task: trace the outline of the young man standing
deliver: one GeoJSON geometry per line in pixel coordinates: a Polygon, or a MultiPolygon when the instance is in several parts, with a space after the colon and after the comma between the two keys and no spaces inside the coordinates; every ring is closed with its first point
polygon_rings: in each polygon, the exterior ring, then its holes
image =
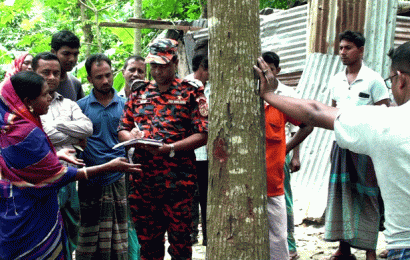
{"type": "MultiPolygon", "coordinates": [[[[328,199],[325,223],[325,229],[324,240],[329,241],[340,241],[339,249],[333,255],[335,259],[343,257],[354,259],[350,251],[350,247],[366,249],[366,260],[376,260],[376,255],[375,251],[378,237],[380,216],[379,207],[379,191],[372,162],[369,156],[354,153],[347,149],[341,149],[335,141],[332,149],[331,160],[332,164],[331,168],[328,199]]],[[[363,64],[363,59],[365,39],[361,33],[349,31],[345,31],[339,35],[339,55],[346,69],[333,76],[328,83],[332,92],[332,106],[340,108],[367,105],[389,105],[389,96],[388,91],[381,76],[363,64]]]]}
{"type": "MultiPolygon", "coordinates": [[[[124,172],[117,172],[78,182],[81,213],[78,247],[76,251],[76,259],[126,259],[128,255],[128,234],[126,189],[124,172]]],[[[90,118],[93,124],[94,131],[92,136],[88,138],[87,145],[83,153],[83,158],[86,166],[100,165],[118,157],[125,157],[125,152],[123,148],[111,149],[118,141],[117,128],[125,103],[125,99],[118,96],[113,87],[113,76],[110,59],[102,54],[96,54],[89,57],[85,64],[88,75],[87,79],[93,86],[90,95],[78,101],[78,103],[84,114],[90,118]]]]}
{"type": "Polygon", "coordinates": [[[410,134],[407,120],[410,110],[410,42],[406,42],[388,54],[392,61],[389,78],[385,80],[391,81],[392,92],[398,107],[374,106],[346,107],[340,108],[330,107],[316,101],[297,99],[279,96],[274,94],[274,88],[279,84],[269,67],[262,58],[258,59],[259,67],[254,66],[255,71],[259,74],[260,82],[260,96],[273,106],[292,117],[307,124],[328,129],[334,130],[337,143],[342,148],[370,156],[374,164],[377,180],[385,207],[385,238],[387,243],[388,255],[388,260],[406,260],[410,259],[410,211],[408,206],[410,202],[410,146],[410,134]]]}
{"type": "Polygon", "coordinates": [[[190,234],[192,229],[191,206],[196,187],[195,160],[194,150],[207,142],[207,106],[202,87],[194,86],[175,77],[178,61],[177,54],[177,41],[170,39],[156,39],[150,46],[150,52],[144,62],[150,63],[152,76],[154,81],[145,83],[132,92],[125,107],[118,134],[121,141],[125,141],[133,138],[131,131],[137,125],[140,130],[144,132],[146,138],[163,140],[164,146],[156,147],[148,145],[136,145],[134,160],[142,165],[143,173],[139,175],[132,175],[131,192],[129,199],[132,217],[135,224],[138,237],[141,247],[141,259],[164,259],[164,250],[165,232],[167,232],[170,245],[168,251],[173,259],[192,259],[192,246],[190,234]]]}
{"type": "Polygon", "coordinates": [[[81,82],[75,77],[68,73],[74,68],[77,63],[78,55],[79,55],[80,41],[78,37],[69,31],[60,31],[52,36],[51,47],[51,52],[55,54],[60,61],[61,67],[61,76],[60,83],[57,89],[57,92],[66,98],[76,101],[84,97],[84,93],[82,89],[81,82]]]}
{"type": "MultiPolygon", "coordinates": [[[[42,125],[45,132],[49,137],[51,142],[57,151],[66,148],[74,149],[74,145],[85,147],[86,140],[93,132],[92,122],[82,112],[78,105],[73,101],[62,96],[56,92],[59,83],[61,70],[59,60],[56,55],[49,52],[44,52],[35,56],[33,60],[33,71],[40,75],[46,80],[50,90],[50,94],[53,98],[49,107],[47,114],[41,116],[42,125]]],[[[62,215],[68,238],[68,245],[66,249],[70,258],[77,245],[79,224],[79,213],[80,209],[77,189],[76,188],[77,182],[72,182],[59,190],[59,199],[60,211],[62,215]]],[[[64,161],[60,161],[67,166],[75,166],[64,161]]]]}
{"type": "MultiPolygon", "coordinates": [[[[302,124],[281,112],[267,103],[265,104],[266,150],[267,185],[268,195],[268,203],[267,207],[268,213],[270,251],[270,260],[283,259],[290,259],[289,254],[287,238],[287,214],[285,197],[284,182],[285,175],[284,172],[285,159],[287,154],[296,147],[312,132],[313,128],[302,124]],[[290,141],[286,143],[285,127],[288,122],[301,127],[290,141]]],[[[279,56],[273,52],[265,52],[262,56],[264,60],[268,65],[275,76],[280,72],[279,61],[279,56]]],[[[274,90],[277,95],[289,95],[289,88],[279,82],[278,86],[274,90]]]]}

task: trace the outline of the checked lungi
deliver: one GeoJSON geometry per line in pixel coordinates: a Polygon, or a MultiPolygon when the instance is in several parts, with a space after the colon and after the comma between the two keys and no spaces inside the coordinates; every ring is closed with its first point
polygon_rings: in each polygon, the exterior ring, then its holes
{"type": "Polygon", "coordinates": [[[80,213],[80,226],[78,244],[76,255],[76,260],[91,259],[128,259],[128,233],[127,210],[127,200],[125,182],[125,175],[122,178],[112,184],[106,186],[96,185],[88,185],[80,180],[79,185],[80,213]]]}

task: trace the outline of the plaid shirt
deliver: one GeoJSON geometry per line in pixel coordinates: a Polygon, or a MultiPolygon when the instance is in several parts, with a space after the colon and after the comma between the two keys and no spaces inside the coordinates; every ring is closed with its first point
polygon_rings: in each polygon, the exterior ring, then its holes
{"type": "MultiPolygon", "coordinates": [[[[172,143],[186,138],[195,133],[208,132],[208,126],[207,116],[200,115],[199,103],[204,99],[204,88],[195,86],[187,82],[176,78],[168,90],[161,93],[158,88],[156,82],[146,82],[145,86],[139,88],[132,93],[124,108],[124,112],[119,125],[118,131],[124,130],[131,131],[137,123],[141,131],[145,131],[145,138],[161,139],[166,143],[172,143]]],[[[194,171],[194,164],[195,158],[194,151],[178,151],[172,159],[167,155],[159,155],[155,156],[144,150],[136,148],[134,156],[135,163],[141,163],[143,172],[137,176],[134,174],[134,182],[147,187],[161,187],[174,188],[181,185],[185,186],[194,185],[196,178],[194,171]]]]}

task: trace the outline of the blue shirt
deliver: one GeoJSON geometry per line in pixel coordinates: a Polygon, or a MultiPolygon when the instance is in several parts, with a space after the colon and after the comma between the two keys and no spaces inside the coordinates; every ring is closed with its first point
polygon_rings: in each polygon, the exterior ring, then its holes
{"type": "MultiPolygon", "coordinates": [[[[98,102],[93,93],[93,91],[87,96],[81,99],[77,102],[83,112],[93,123],[93,135],[87,139],[87,144],[82,156],[87,166],[101,165],[117,157],[126,157],[125,150],[123,147],[112,149],[113,146],[119,142],[118,137],[117,130],[123,111],[126,99],[118,96],[117,92],[114,89],[114,96],[110,103],[105,107],[98,102]]],[[[90,180],[90,183],[95,184],[100,184],[103,186],[111,184],[118,180],[122,177],[123,173],[117,172],[118,173],[106,174],[101,175],[90,180]]]]}

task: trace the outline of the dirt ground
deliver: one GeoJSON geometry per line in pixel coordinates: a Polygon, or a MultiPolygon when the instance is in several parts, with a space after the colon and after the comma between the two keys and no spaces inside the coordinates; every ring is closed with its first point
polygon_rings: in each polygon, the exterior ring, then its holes
{"type": "MultiPolygon", "coordinates": [[[[322,240],[323,236],[324,228],[325,227],[313,225],[301,224],[295,227],[295,237],[297,241],[298,253],[300,256],[299,260],[322,260],[329,259],[333,252],[337,250],[338,243],[327,242],[322,240]]],[[[193,246],[193,260],[206,260],[206,247],[202,245],[202,234],[200,233],[199,243],[193,246]]],[[[377,250],[377,256],[385,247],[384,235],[380,232],[379,235],[379,240],[377,250]]],[[[356,256],[357,260],[365,260],[365,251],[352,249],[352,253],[356,256]]],[[[166,253],[166,260],[171,260],[170,256],[166,253]]]]}

